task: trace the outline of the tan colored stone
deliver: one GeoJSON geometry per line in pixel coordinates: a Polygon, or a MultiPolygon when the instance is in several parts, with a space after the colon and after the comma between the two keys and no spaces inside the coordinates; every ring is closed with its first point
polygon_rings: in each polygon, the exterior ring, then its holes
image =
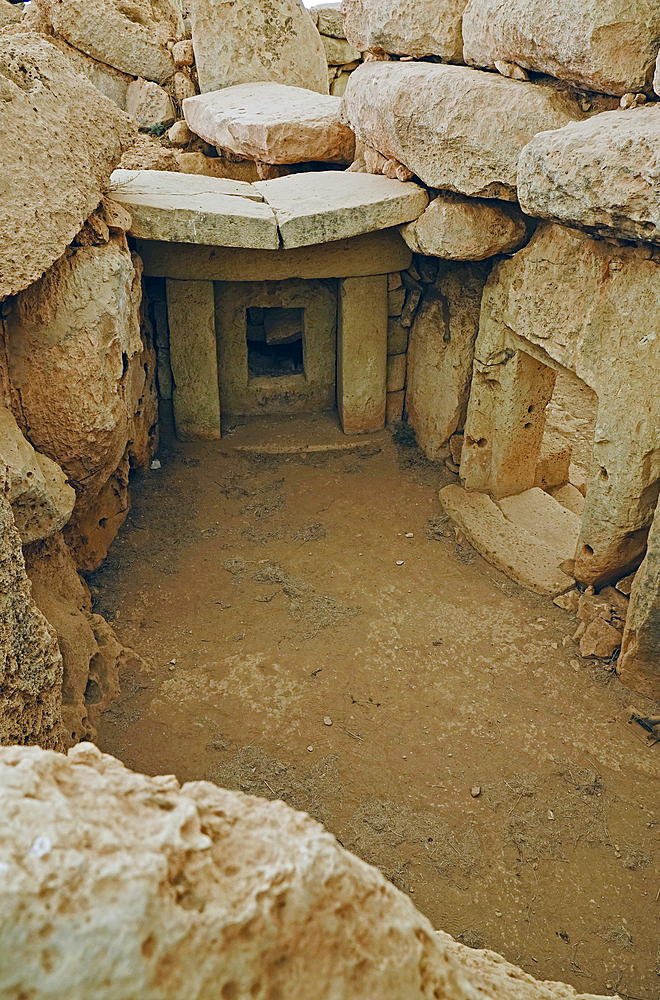
{"type": "Polygon", "coordinates": [[[536,487],[515,496],[500,499],[498,504],[507,519],[526,531],[549,549],[558,553],[558,564],[574,557],[580,530],[580,518],[569,511],[542,489],[536,487]]]}
{"type": "Polygon", "coordinates": [[[112,169],[133,135],[134,127],[129,118],[91,84],[74,71],[68,58],[45,40],[31,35],[14,35],[0,38],[0,82],[6,96],[2,102],[3,186],[0,202],[0,299],[27,287],[61,256],[100,201],[112,169]]]}
{"type": "Polygon", "coordinates": [[[344,27],[341,2],[336,2],[320,4],[310,9],[310,12],[321,35],[337,38],[345,38],[345,34],[344,27]]]}
{"type": "Polygon", "coordinates": [[[607,111],[588,120],[534,137],[521,153],[518,173],[519,195],[524,211],[532,215],[548,218],[598,234],[619,236],[627,239],[660,242],[660,160],[656,153],[660,146],[660,107],[657,103],[625,111],[607,111]]]}
{"type": "Polygon", "coordinates": [[[235,3],[231,0],[191,0],[192,36],[201,92],[205,93],[238,84],[268,81],[303,88],[323,94],[328,94],[327,65],[323,43],[307,10],[296,0],[255,0],[249,4],[235,3]]]}
{"type": "Polygon", "coordinates": [[[406,354],[388,355],[387,362],[387,374],[386,387],[388,393],[401,391],[405,388],[406,378],[406,354]]]}
{"type": "Polygon", "coordinates": [[[49,35],[48,41],[66,55],[76,71],[84,76],[105,96],[111,100],[122,110],[126,111],[126,100],[128,87],[133,78],[81,52],[57,36],[49,35]]]}
{"type": "Polygon", "coordinates": [[[624,595],[630,597],[637,571],[636,571],[619,580],[616,584],[616,589],[624,595]]]}
{"type": "Polygon", "coordinates": [[[569,483],[572,447],[569,441],[563,436],[546,430],[542,442],[533,485],[549,492],[554,488],[563,486],[569,483]]]}
{"type": "Polygon", "coordinates": [[[0,0],[0,28],[6,25],[15,23],[21,20],[23,13],[23,4],[13,4],[5,0],[0,0]]]}
{"type": "Polygon", "coordinates": [[[551,395],[556,371],[571,371],[596,392],[599,402],[590,478],[575,569],[577,580],[600,585],[617,579],[634,567],[642,556],[657,497],[657,483],[660,478],[660,400],[647,390],[660,366],[660,268],[647,247],[616,247],[568,228],[544,225],[513,259],[497,264],[484,292],[461,473],[468,488],[484,489],[499,497],[519,492],[533,484],[543,431],[545,406],[551,395]]]}
{"type": "Polygon", "coordinates": [[[130,6],[120,0],[33,0],[59,35],[76,48],[90,56],[129,75],[162,83],[174,72],[174,62],[166,43],[184,32],[179,7],[175,0],[131,0],[130,6]]]}
{"type": "Polygon", "coordinates": [[[415,430],[418,442],[429,458],[438,458],[450,437],[463,426],[468,405],[475,341],[478,331],[481,298],[488,271],[484,264],[441,264],[436,284],[425,294],[411,330],[408,358],[407,408],[409,421],[415,430]]]}
{"type": "Polygon", "coordinates": [[[3,470],[0,465],[0,745],[40,743],[43,747],[61,749],[61,698],[62,662],[54,632],[35,604],[25,569],[20,537],[14,523],[11,507],[5,495],[6,483],[3,470]]]}
{"type": "MultiPolygon", "coordinates": [[[[388,291],[388,314],[390,318],[399,318],[403,310],[406,296],[406,290],[403,286],[395,289],[388,291]]],[[[397,351],[392,351],[389,353],[400,353],[397,351]]],[[[407,331],[406,336],[407,339],[407,331]]]]}
{"type": "Polygon", "coordinates": [[[216,350],[214,283],[206,281],[180,281],[167,279],[167,304],[170,335],[169,339],[173,386],[172,396],[177,437],[182,441],[212,440],[221,438],[220,407],[216,350]]]}
{"type": "Polygon", "coordinates": [[[580,653],[585,658],[609,659],[621,645],[622,633],[601,618],[597,618],[588,625],[580,640],[580,653]]]}
{"type": "Polygon", "coordinates": [[[221,179],[161,171],[140,171],[136,176],[124,170],[113,173],[112,197],[130,211],[133,220],[131,235],[145,239],[198,243],[206,245],[237,246],[266,249],[276,249],[280,246],[275,216],[272,210],[260,200],[261,196],[252,185],[221,179]]]}
{"type": "Polygon", "coordinates": [[[449,62],[462,62],[463,47],[461,21],[466,0],[343,0],[344,26],[347,38],[353,45],[362,50],[371,49],[382,50],[388,53],[413,56],[417,58],[436,55],[449,62]]]}
{"type": "Polygon", "coordinates": [[[617,672],[621,681],[627,686],[649,697],[657,699],[660,695],[660,513],[657,510],[648,538],[648,545],[645,558],[636,574],[630,595],[630,602],[620,657],[617,666],[617,672]]]}
{"type": "Polygon", "coordinates": [[[409,335],[409,329],[401,324],[399,317],[390,317],[388,319],[388,339],[387,341],[388,355],[396,355],[403,354],[407,351],[409,335]]]}
{"type": "Polygon", "coordinates": [[[179,107],[183,106],[184,101],[193,98],[198,92],[196,86],[191,77],[188,73],[181,70],[178,70],[172,79],[172,89],[173,95],[179,107]]]}
{"type": "Polygon", "coordinates": [[[516,199],[516,177],[520,152],[536,133],[582,120],[585,116],[574,96],[545,85],[520,82],[465,67],[426,63],[374,62],[362,64],[351,76],[342,103],[342,117],[353,130],[359,141],[407,167],[428,186],[486,198],[516,199]]]}
{"type": "Polygon", "coordinates": [[[130,499],[128,489],[130,459],[129,461],[128,447],[117,467],[93,498],[87,498],[85,509],[76,513],[75,520],[68,523],[64,530],[64,536],[78,568],[82,572],[90,572],[98,569],[106,557],[109,547],[127,517],[130,507],[130,499]]]}
{"type": "Polygon", "coordinates": [[[127,86],[126,109],[140,129],[148,130],[156,126],[168,126],[174,122],[176,116],[171,99],[165,90],[154,82],[139,78],[127,86]]]}
{"type": "Polygon", "coordinates": [[[489,562],[515,581],[537,593],[553,596],[567,590],[573,581],[559,569],[559,554],[523,529],[506,518],[498,506],[484,493],[468,492],[455,484],[442,488],[439,495],[442,506],[477,551],[489,562]]]}
{"type": "Polygon", "coordinates": [[[329,66],[342,66],[361,60],[361,51],[353,47],[349,42],[344,39],[322,36],[322,40],[324,47],[327,61],[329,66]]]}
{"type": "Polygon", "coordinates": [[[584,512],[585,504],[585,498],[570,482],[558,487],[554,487],[549,490],[551,496],[552,496],[567,509],[573,512],[581,518],[584,512]]]}
{"type": "Polygon", "coordinates": [[[386,405],[386,423],[391,424],[400,422],[403,418],[403,413],[405,401],[405,391],[387,392],[386,405]]]}
{"type": "Polygon", "coordinates": [[[190,67],[195,64],[194,47],[191,39],[184,39],[175,43],[171,51],[174,62],[177,67],[190,67]]]}
{"type": "Polygon", "coordinates": [[[337,365],[337,403],[344,433],[367,433],[384,427],[386,416],[387,337],[387,275],[371,277],[345,278],[340,283],[337,365]]]}
{"type": "Polygon", "coordinates": [[[578,610],[580,593],[577,589],[571,589],[570,591],[555,598],[553,602],[554,604],[564,610],[574,613],[578,610]]]}
{"type": "Polygon", "coordinates": [[[281,84],[262,82],[235,86],[191,98],[184,103],[183,110],[190,129],[205,140],[238,156],[275,164],[284,164],[312,161],[352,163],[355,149],[354,136],[350,129],[339,121],[340,99],[281,84]]]}
{"type": "Polygon", "coordinates": [[[499,253],[509,252],[519,246],[526,238],[527,226],[523,215],[516,207],[503,202],[478,200],[444,192],[431,201],[424,213],[416,220],[401,227],[402,236],[414,252],[452,260],[466,260],[479,261],[499,253]]]}
{"type": "Polygon", "coordinates": [[[350,72],[342,72],[335,78],[330,87],[330,92],[332,96],[340,98],[344,96],[350,77],[350,72]]]}
{"type": "Polygon", "coordinates": [[[76,498],[74,490],[67,484],[65,476],[57,464],[46,457],[37,453],[23,436],[12,413],[4,407],[0,407],[0,468],[5,467],[6,483],[6,496],[11,505],[15,523],[24,545],[59,531],[70,518],[76,498]]]}
{"type": "Polygon", "coordinates": [[[559,6],[551,0],[468,0],[463,17],[464,58],[468,64],[483,67],[493,67],[496,60],[505,60],[534,71],[548,74],[588,90],[620,96],[629,91],[649,91],[660,37],[660,3],[656,0],[581,0],[577,3],[567,2],[559,6]]]}
{"type": "Polygon", "coordinates": [[[300,173],[270,181],[257,182],[254,186],[263,196],[276,216],[283,246],[287,249],[343,239],[360,234],[390,227],[417,217],[428,204],[428,196],[425,190],[417,185],[364,174],[334,171],[300,173]]]}
{"type": "Polygon", "coordinates": [[[172,125],[167,134],[168,141],[175,146],[182,147],[187,145],[195,138],[185,121],[177,121],[172,125]]]}

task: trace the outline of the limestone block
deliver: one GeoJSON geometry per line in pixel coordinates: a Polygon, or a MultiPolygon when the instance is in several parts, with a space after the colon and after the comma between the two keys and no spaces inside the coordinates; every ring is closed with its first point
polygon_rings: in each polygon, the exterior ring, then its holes
{"type": "Polygon", "coordinates": [[[171,99],[165,90],[154,82],[139,78],[127,87],[126,109],[140,129],[148,130],[155,126],[168,126],[174,122],[176,116],[171,99]]]}
{"type": "Polygon", "coordinates": [[[113,175],[112,198],[130,210],[133,221],[130,234],[145,239],[198,243],[207,245],[236,246],[277,250],[279,243],[276,219],[272,210],[260,200],[261,196],[250,185],[222,179],[149,170],[133,175],[128,171],[116,171],[113,175]]]}
{"type": "Polygon", "coordinates": [[[519,527],[523,528],[548,548],[558,553],[560,562],[574,558],[575,552],[580,530],[580,518],[565,508],[541,488],[535,487],[521,494],[501,499],[498,504],[507,519],[519,527]]]}
{"type": "Polygon", "coordinates": [[[648,538],[648,546],[645,558],[636,574],[630,595],[630,602],[620,657],[617,666],[617,672],[621,681],[627,686],[649,697],[657,699],[660,695],[660,510],[657,510],[648,538]]]}
{"type": "Polygon", "coordinates": [[[216,345],[214,288],[211,281],[181,281],[168,279],[166,283],[170,358],[173,383],[172,396],[177,437],[183,441],[212,440],[221,438],[220,407],[216,345]]]}
{"type": "Polygon", "coordinates": [[[587,626],[586,630],[580,640],[580,652],[583,657],[588,658],[609,659],[621,645],[622,633],[607,622],[600,618],[597,618],[587,626]]]}
{"type": "Polygon", "coordinates": [[[100,201],[112,169],[135,131],[131,120],[93,86],[73,70],[68,58],[45,40],[28,34],[0,37],[0,77],[2,90],[3,184],[0,202],[0,299],[27,287],[61,256],[100,201]]]}
{"type": "Polygon", "coordinates": [[[61,258],[41,279],[16,297],[5,320],[6,344],[10,382],[20,398],[20,410],[16,414],[22,426],[27,426],[32,446],[60,465],[77,494],[74,517],[79,517],[94,500],[122,460],[134,433],[134,417],[145,391],[143,346],[140,334],[141,269],[139,259],[131,257],[124,235],[112,238],[106,245],[83,247],[61,258]]]}
{"type": "Polygon", "coordinates": [[[387,392],[386,407],[386,424],[393,424],[399,422],[403,419],[403,412],[405,401],[405,391],[387,392]]]}
{"type": "Polygon", "coordinates": [[[599,400],[590,477],[575,570],[577,580],[597,586],[618,579],[637,565],[643,554],[657,496],[657,484],[660,479],[660,401],[644,388],[653,383],[660,363],[660,264],[652,259],[649,247],[614,246],[561,226],[541,225],[530,243],[510,260],[497,264],[484,292],[475,367],[461,471],[468,488],[485,489],[501,497],[532,486],[544,421],[544,412],[556,370],[573,372],[597,394],[599,400]]]}
{"type": "Polygon", "coordinates": [[[417,217],[428,205],[428,196],[425,190],[416,184],[404,183],[381,176],[335,171],[302,173],[269,181],[258,182],[254,185],[275,213],[284,249],[339,240],[360,234],[394,226],[417,217]]]}
{"type": "Polygon", "coordinates": [[[198,279],[228,281],[282,280],[294,277],[309,279],[319,278],[364,276],[394,267],[408,267],[413,256],[396,229],[388,229],[323,244],[284,250],[274,253],[265,250],[227,249],[186,244],[138,240],[137,245],[145,267],[145,274],[161,277],[169,276],[181,279],[198,279]]]}
{"type": "Polygon", "coordinates": [[[344,27],[341,2],[334,2],[321,4],[311,9],[310,12],[315,19],[315,23],[321,35],[340,39],[345,38],[345,34],[344,27]]]}
{"type": "Polygon", "coordinates": [[[85,510],[75,511],[75,519],[69,522],[64,529],[65,539],[80,572],[91,572],[98,568],[107,556],[108,549],[124,522],[130,509],[130,499],[128,491],[129,471],[130,460],[127,448],[119,464],[106,481],[95,496],[86,498],[85,510]]]}
{"type": "MultiPolygon", "coordinates": [[[[406,290],[404,286],[388,291],[388,313],[389,317],[394,318],[400,317],[404,307],[406,296],[406,290]]],[[[397,351],[390,351],[390,353],[401,353],[397,351]]],[[[406,336],[407,339],[407,331],[406,336]]]]}
{"type": "Polygon", "coordinates": [[[622,594],[630,597],[637,571],[636,571],[619,580],[616,584],[616,590],[622,594]]]}
{"type": "Polygon", "coordinates": [[[356,144],[351,130],[339,121],[340,98],[275,83],[260,82],[235,86],[189,98],[183,105],[184,115],[191,130],[205,140],[238,156],[275,164],[283,164],[310,161],[352,163],[356,144]]]}
{"type": "Polygon", "coordinates": [[[194,66],[195,62],[194,49],[193,44],[191,39],[184,39],[175,43],[172,49],[172,55],[174,62],[177,67],[189,67],[194,66]]]}
{"type": "Polygon", "coordinates": [[[327,65],[323,43],[307,10],[296,0],[256,0],[248,4],[236,3],[231,0],[191,0],[192,36],[201,93],[239,84],[269,81],[302,88],[324,94],[328,94],[327,65]]]}
{"type": "Polygon", "coordinates": [[[451,260],[468,260],[479,261],[499,253],[509,252],[519,246],[526,238],[527,226],[522,213],[512,205],[501,202],[472,199],[444,191],[431,201],[427,209],[418,219],[401,227],[402,236],[414,252],[451,260]]]}
{"type": "Polygon", "coordinates": [[[387,360],[387,366],[386,387],[388,393],[401,391],[405,388],[406,378],[406,353],[395,355],[388,355],[387,360]]]}
{"type": "Polygon", "coordinates": [[[496,60],[504,60],[533,71],[545,73],[591,91],[621,96],[629,92],[649,91],[660,37],[660,3],[656,0],[583,0],[558,5],[550,0],[468,0],[463,18],[464,57],[467,64],[493,68],[496,60]]]}
{"type": "Polygon", "coordinates": [[[361,60],[361,51],[353,47],[349,42],[344,39],[322,36],[322,40],[324,47],[327,61],[329,66],[340,66],[361,60]]]}
{"type": "Polygon", "coordinates": [[[216,321],[221,412],[232,415],[301,413],[331,408],[335,400],[335,372],[337,317],[337,293],[320,281],[303,281],[294,279],[289,281],[257,282],[242,281],[222,283],[216,286],[216,321]],[[303,311],[303,359],[304,371],[270,377],[251,375],[249,367],[246,314],[248,308],[277,309],[280,316],[282,310],[303,311]]]}
{"type": "Polygon", "coordinates": [[[33,0],[59,35],[76,48],[99,61],[134,77],[142,77],[162,84],[174,71],[174,61],[166,45],[169,40],[175,40],[184,33],[180,10],[176,0],[131,0],[130,6],[120,0],[33,0]]]}
{"type": "Polygon", "coordinates": [[[57,464],[46,457],[37,453],[23,436],[12,413],[4,407],[0,407],[0,467],[5,466],[6,484],[6,495],[11,505],[15,523],[24,545],[59,531],[70,518],[75,501],[75,492],[67,483],[64,474],[57,464]]]}
{"type": "Polygon", "coordinates": [[[11,3],[6,0],[1,0],[0,5],[0,27],[14,23],[20,20],[23,14],[23,6],[11,3]]]}
{"type": "Polygon", "coordinates": [[[343,279],[340,284],[337,366],[337,400],[340,419],[345,433],[367,433],[384,427],[386,416],[387,339],[387,275],[370,277],[343,279]]]}
{"type": "Polygon", "coordinates": [[[408,352],[407,396],[406,401],[409,422],[415,430],[418,442],[429,458],[438,458],[448,440],[465,422],[473,366],[474,346],[478,331],[481,298],[488,271],[484,264],[448,264],[441,264],[436,284],[425,295],[412,327],[408,352]]]}
{"type": "Polygon", "coordinates": [[[560,128],[572,121],[582,121],[585,115],[574,96],[545,85],[522,82],[464,67],[428,63],[370,62],[362,65],[351,75],[342,105],[342,118],[350,125],[359,141],[407,167],[428,186],[486,198],[516,199],[516,175],[521,149],[540,131],[560,128]]]}
{"type": "Polygon", "coordinates": [[[345,93],[350,77],[350,72],[342,72],[334,79],[330,87],[330,92],[333,97],[341,98],[345,93]]]}
{"type": "Polygon", "coordinates": [[[624,111],[607,111],[588,120],[534,137],[521,153],[518,175],[519,195],[524,211],[532,215],[548,218],[598,234],[615,235],[626,239],[660,242],[660,160],[655,152],[660,148],[660,110],[657,103],[624,111]]]}
{"type": "Polygon", "coordinates": [[[172,125],[167,134],[168,141],[174,146],[183,147],[189,144],[195,137],[188,127],[185,121],[177,121],[172,125]]]}
{"type": "Polygon", "coordinates": [[[344,26],[347,39],[360,50],[372,49],[381,50],[388,53],[413,56],[417,58],[436,55],[449,62],[462,62],[463,47],[461,21],[467,0],[387,0],[343,0],[344,26]]]}
{"type": "Polygon", "coordinates": [[[561,504],[568,510],[573,512],[581,519],[584,512],[585,504],[585,498],[570,482],[558,487],[554,487],[549,490],[551,496],[561,504]]]}
{"type": "Polygon", "coordinates": [[[31,595],[30,583],[26,574],[20,539],[5,492],[6,480],[0,468],[0,745],[39,743],[43,747],[61,749],[61,698],[62,662],[54,632],[38,609],[31,595]]]}
{"type": "Polygon", "coordinates": [[[388,324],[387,345],[388,355],[396,355],[403,354],[407,351],[409,335],[409,329],[402,325],[398,316],[392,317],[388,317],[388,324]]]}
{"type": "Polygon", "coordinates": [[[490,563],[502,571],[513,580],[537,593],[553,596],[567,590],[572,584],[571,578],[564,574],[559,567],[559,557],[557,552],[537,539],[527,531],[506,518],[498,506],[486,494],[478,492],[468,492],[455,484],[442,488],[439,495],[442,506],[477,551],[490,563]]]}
{"type": "Polygon", "coordinates": [[[48,41],[66,55],[76,71],[84,76],[105,96],[111,100],[122,110],[126,110],[126,101],[128,87],[133,78],[89,56],[75,48],[59,37],[48,35],[48,41]]]}
{"type": "Polygon", "coordinates": [[[543,438],[536,470],[534,486],[549,491],[553,488],[569,484],[570,470],[572,455],[572,447],[569,441],[564,436],[546,431],[543,438]]]}

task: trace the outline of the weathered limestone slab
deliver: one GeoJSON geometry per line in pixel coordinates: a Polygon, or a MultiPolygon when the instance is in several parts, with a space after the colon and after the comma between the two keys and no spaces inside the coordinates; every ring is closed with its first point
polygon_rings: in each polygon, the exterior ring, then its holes
{"type": "Polygon", "coordinates": [[[337,359],[337,404],[344,433],[365,433],[380,429],[385,425],[386,415],[387,337],[387,275],[347,279],[340,281],[337,359]]]}
{"type": "Polygon", "coordinates": [[[518,81],[464,67],[426,63],[388,62],[368,62],[359,67],[351,75],[342,105],[342,117],[354,131],[357,139],[386,157],[402,163],[427,185],[468,195],[515,200],[517,167],[520,152],[536,133],[549,129],[556,129],[585,117],[575,97],[548,86],[518,81]]]}
{"type": "Polygon", "coordinates": [[[137,240],[138,251],[144,263],[145,274],[150,276],[227,281],[282,280],[295,277],[308,279],[332,277],[350,277],[404,270],[411,264],[412,254],[396,229],[392,228],[323,244],[278,251],[212,247],[197,245],[137,240]]]}
{"type": "Polygon", "coordinates": [[[388,0],[343,0],[344,26],[347,38],[353,45],[362,50],[372,49],[394,54],[407,55],[421,58],[431,55],[440,56],[444,61],[459,63],[463,61],[463,45],[461,22],[466,0],[388,0]]]}
{"type": "Polygon", "coordinates": [[[126,102],[128,87],[133,81],[132,77],[89,56],[70,45],[60,37],[48,35],[48,41],[66,55],[76,71],[84,76],[105,96],[111,100],[122,110],[126,110],[126,102]]]}
{"type": "Polygon", "coordinates": [[[132,0],[130,6],[119,0],[33,0],[57,33],[74,47],[100,61],[134,77],[142,77],[162,84],[174,71],[174,61],[166,45],[169,40],[174,41],[184,33],[180,10],[175,0],[132,0]]]}
{"type": "Polygon", "coordinates": [[[406,394],[404,390],[387,393],[386,406],[386,423],[391,424],[396,423],[402,420],[406,394]]]}
{"type": "Polygon", "coordinates": [[[48,537],[61,529],[71,516],[76,498],[75,491],[68,485],[64,474],[57,464],[45,456],[37,453],[21,432],[12,413],[4,407],[0,407],[0,467],[5,466],[6,486],[6,495],[11,505],[15,523],[23,545],[48,537]]]}
{"type": "Polygon", "coordinates": [[[232,0],[194,0],[190,3],[192,22],[192,36],[201,93],[239,84],[267,81],[303,88],[323,94],[328,94],[327,63],[323,43],[309,14],[298,0],[254,0],[250,3],[236,3],[232,0]]]}
{"type": "Polygon", "coordinates": [[[501,499],[498,504],[507,519],[519,527],[523,528],[546,546],[559,554],[561,560],[570,560],[574,557],[580,531],[581,518],[568,510],[542,489],[536,487],[517,495],[501,499]]]}
{"type": "Polygon", "coordinates": [[[497,264],[484,292],[461,473],[468,488],[483,489],[502,497],[531,487],[543,430],[544,410],[556,371],[571,371],[596,392],[599,400],[590,477],[575,568],[576,579],[595,586],[618,579],[640,562],[656,502],[660,477],[660,399],[647,388],[655,383],[660,363],[660,264],[652,259],[650,247],[616,247],[567,228],[543,224],[529,243],[510,260],[497,264]]]}
{"type": "Polygon", "coordinates": [[[521,153],[518,172],[519,197],[525,212],[584,229],[597,234],[614,235],[633,240],[660,242],[660,105],[653,104],[624,111],[608,111],[582,122],[534,137],[521,153]]]}
{"type": "Polygon", "coordinates": [[[116,171],[113,175],[112,199],[127,207],[132,217],[131,234],[145,239],[267,249],[277,249],[280,245],[275,215],[268,206],[254,199],[260,197],[248,183],[200,176],[156,171],[140,171],[135,179],[124,176],[131,171],[116,171]]]}
{"type": "Polygon", "coordinates": [[[172,100],[166,91],[154,82],[139,78],[130,83],[127,89],[126,102],[126,109],[140,129],[150,129],[156,126],[167,126],[173,123],[176,116],[172,100]]]}
{"type": "Polygon", "coordinates": [[[21,539],[15,525],[10,505],[5,493],[6,479],[0,467],[0,745],[37,743],[46,748],[61,749],[61,698],[62,662],[55,635],[33,600],[21,549],[21,539]]]}
{"type": "Polygon", "coordinates": [[[535,592],[546,595],[556,595],[568,589],[574,581],[559,569],[561,558],[557,551],[540,541],[526,530],[505,517],[501,509],[484,493],[467,491],[456,485],[450,485],[440,490],[439,497],[444,509],[474,547],[486,560],[515,581],[535,592]]]}
{"type": "Polygon", "coordinates": [[[519,246],[526,238],[527,226],[522,214],[515,206],[499,201],[484,201],[447,192],[443,192],[432,200],[423,214],[416,220],[401,227],[401,233],[406,242],[414,252],[450,260],[479,261],[499,253],[509,252],[519,246]]]}
{"type": "Polygon", "coordinates": [[[5,0],[1,0],[0,5],[0,27],[14,23],[20,20],[23,14],[23,10],[22,5],[13,4],[5,0]]]}
{"type": "Polygon", "coordinates": [[[270,82],[237,85],[187,99],[183,105],[186,121],[193,132],[212,144],[239,156],[273,164],[283,164],[310,161],[351,163],[354,157],[355,141],[352,131],[339,121],[340,98],[270,82]]]}
{"type": "Polygon", "coordinates": [[[435,285],[425,294],[411,329],[408,356],[406,405],[409,421],[415,431],[418,443],[430,459],[440,458],[450,436],[463,427],[467,411],[475,343],[478,331],[481,299],[489,268],[485,265],[446,264],[441,266],[435,285]]]}
{"type": "Polygon", "coordinates": [[[429,195],[417,184],[404,183],[384,177],[350,172],[326,171],[299,174],[268,181],[258,182],[253,185],[262,195],[276,216],[283,245],[286,249],[345,239],[359,234],[387,228],[414,219],[427,207],[429,195]]]}
{"type": "Polygon", "coordinates": [[[329,66],[343,66],[360,60],[362,55],[361,51],[353,47],[349,42],[344,39],[322,36],[322,40],[324,47],[327,61],[329,66]]]}
{"type": "Polygon", "coordinates": [[[303,413],[333,407],[335,398],[335,370],[337,315],[336,295],[323,282],[292,280],[279,282],[249,282],[245,281],[217,284],[216,289],[216,320],[220,397],[223,414],[235,415],[303,413]],[[251,375],[248,366],[248,348],[246,336],[246,309],[268,308],[304,310],[303,353],[304,371],[273,377],[251,375]]]}
{"type": "Polygon", "coordinates": [[[386,387],[388,393],[398,392],[404,389],[406,382],[406,353],[394,355],[388,355],[387,360],[387,368],[386,387]]]}
{"type": "Polygon", "coordinates": [[[0,37],[0,87],[2,91],[3,170],[0,185],[0,299],[27,287],[61,256],[100,201],[112,169],[136,130],[128,117],[73,70],[68,58],[45,40],[29,34],[0,37]]]}
{"type": "Polygon", "coordinates": [[[469,65],[494,68],[496,61],[503,60],[531,70],[548,74],[592,91],[620,96],[629,92],[649,91],[660,39],[660,3],[656,0],[582,0],[558,4],[550,0],[469,0],[463,16],[464,58],[469,65]]]}
{"type": "Polygon", "coordinates": [[[208,281],[180,281],[168,279],[166,283],[169,330],[170,359],[173,382],[172,396],[177,437],[182,441],[212,440],[221,438],[220,407],[215,325],[215,305],[213,283],[208,281]]]}
{"type": "Polygon", "coordinates": [[[341,39],[345,38],[345,34],[341,1],[337,0],[337,2],[323,3],[309,9],[310,13],[321,35],[341,39]]]}
{"type": "Polygon", "coordinates": [[[660,507],[657,511],[649,534],[647,552],[645,558],[636,574],[630,595],[630,602],[620,656],[617,666],[617,673],[624,684],[649,697],[657,699],[660,695],[660,507]]]}

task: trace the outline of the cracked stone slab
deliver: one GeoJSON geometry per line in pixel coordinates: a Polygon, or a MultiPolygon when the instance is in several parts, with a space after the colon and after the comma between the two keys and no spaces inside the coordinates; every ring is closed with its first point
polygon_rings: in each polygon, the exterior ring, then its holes
{"type": "Polygon", "coordinates": [[[284,248],[292,248],[330,242],[395,226],[416,219],[428,206],[428,194],[424,189],[413,183],[404,183],[381,176],[341,171],[323,171],[289,176],[253,184],[276,215],[284,248]]]}
{"type": "Polygon", "coordinates": [[[259,249],[279,249],[280,243],[275,215],[252,185],[243,182],[170,172],[117,170],[113,173],[110,197],[125,206],[132,216],[131,235],[144,239],[259,249]]]}

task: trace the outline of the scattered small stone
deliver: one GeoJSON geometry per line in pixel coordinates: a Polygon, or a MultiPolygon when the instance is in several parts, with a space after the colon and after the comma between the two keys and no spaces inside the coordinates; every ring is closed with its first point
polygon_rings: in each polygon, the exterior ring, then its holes
{"type": "Polygon", "coordinates": [[[414,537],[414,533],[410,532],[407,532],[405,535],[406,538],[412,538],[414,537]]]}
{"type": "Polygon", "coordinates": [[[548,820],[554,820],[555,818],[554,814],[552,810],[548,810],[547,815],[548,820]]]}
{"type": "Polygon", "coordinates": [[[307,747],[307,749],[309,752],[313,752],[314,748],[311,744],[310,746],[307,747]]]}
{"type": "Polygon", "coordinates": [[[402,560],[397,560],[396,565],[398,566],[402,566],[404,565],[404,561],[402,560]]]}
{"type": "Polygon", "coordinates": [[[176,658],[172,658],[169,662],[171,663],[169,664],[175,665],[177,662],[176,658]]]}
{"type": "Polygon", "coordinates": [[[477,785],[476,785],[471,788],[470,793],[473,798],[478,798],[481,794],[481,786],[477,785]]]}
{"type": "Polygon", "coordinates": [[[330,717],[326,716],[323,721],[326,726],[332,726],[332,720],[330,717]]]}
{"type": "Polygon", "coordinates": [[[161,468],[161,462],[157,459],[152,460],[152,461],[150,466],[151,470],[157,470],[161,468]]]}

